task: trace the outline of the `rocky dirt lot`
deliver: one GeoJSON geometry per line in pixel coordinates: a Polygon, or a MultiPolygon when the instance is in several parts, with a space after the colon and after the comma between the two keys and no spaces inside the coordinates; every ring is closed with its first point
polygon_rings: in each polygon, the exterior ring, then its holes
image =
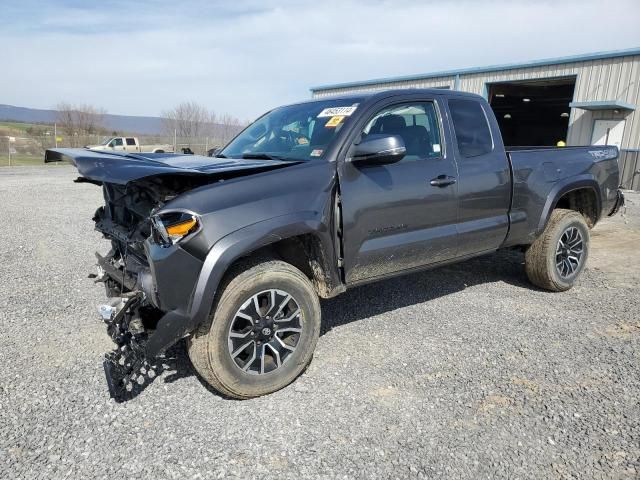
{"type": "Polygon", "coordinates": [[[90,184],[73,184],[74,170],[70,167],[0,169],[0,476],[7,478],[407,478],[637,478],[640,474],[640,194],[629,194],[626,213],[600,223],[592,233],[592,256],[577,288],[557,295],[535,289],[527,283],[520,253],[504,252],[457,265],[355,289],[322,305],[325,323],[314,360],[305,374],[289,387],[273,395],[249,401],[226,400],[212,393],[197,379],[181,344],[172,350],[171,368],[135,399],[120,405],[109,399],[102,368],[102,354],[112,347],[95,309],[103,300],[103,290],[86,277],[93,270],[94,250],[106,250],[106,244],[93,229],[91,215],[101,201],[100,189],[90,184]]]}

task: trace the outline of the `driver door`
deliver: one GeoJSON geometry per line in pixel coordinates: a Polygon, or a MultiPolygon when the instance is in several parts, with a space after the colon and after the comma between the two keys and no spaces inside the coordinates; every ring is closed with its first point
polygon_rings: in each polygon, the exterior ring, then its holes
{"type": "Polygon", "coordinates": [[[110,142],[109,146],[115,151],[123,151],[125,150],[122,138],[115,138],[110,142]]]}
{"type": "Polygon", "coordinates": [[[347,284],[355,284],[454,258],[457,253],[457,202],[456,167],[453,155],[444,148],[443,128],[437,103],[433,99],[417,98],[399,103],[384,104],[363,119],[356,132],[351,149],[347,153],[340,170],[341,195],[343,222],[344,265],[347,284]],[[397,135],[402,138],[407,149],[406,156],[396,163],[381,165],[365,165],[349,162],[349,154],[362,138],[370,134],[397,135]],[[436,178],[446,178],[454,180],[446,185],[431,184],[436,178]]]}

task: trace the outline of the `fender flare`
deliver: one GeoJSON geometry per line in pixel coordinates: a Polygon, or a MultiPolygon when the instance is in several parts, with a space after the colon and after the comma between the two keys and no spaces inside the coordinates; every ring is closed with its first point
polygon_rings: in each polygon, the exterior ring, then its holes
{"type": "Polygon", "coordinates": [[[596,204],[597,218],[599,219],[602,208],[602,202],[600,189],[598,184],[593,175],[589,174],[585,174],[565,179],[554,186],[548,194],[536,232],[536,236],[539,236],[545,229],[552,211],[554,210],[559,200],[566,194],[572,191],[587,188],[592,189],[596,197],[596,204]]]}
{"type": "Polygon", "coordinates": [[[329,233],[329,228],[320,221],[318,212],[304,211],[271,218],[239,229],[216,242],[207,255],[204,262],[194,289],[188,312],[174,311],[167,312],[159,321],[155,333],[150,337],[145,350],[147,357],[153,358],[180,339],[197,328],[209,316],[219,284],[230,266],[238,259],[257,249],[287,238],[309,233],[329,233]]]}
{"type": "Polygon", "coordinates": [[[239,258],[260,248],[284,239],[308,233],[316,233],[320,231],[328,232],[328,228],[319,221],[316,212],[305,211],[276,217],[247,226],[224,237],[213,246],[206,258],[200,273],[191,304],[190,312],[196,326],[209,315],[212,302],[220,282],[230,266],[239,258]]]}

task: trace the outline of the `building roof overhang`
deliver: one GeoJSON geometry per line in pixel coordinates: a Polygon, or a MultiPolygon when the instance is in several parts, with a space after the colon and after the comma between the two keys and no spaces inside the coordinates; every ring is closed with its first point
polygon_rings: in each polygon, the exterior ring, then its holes
{"type": "Polygon", "coordinates": [[[622,100],[607,100],[603,101],[594,101],[576,102],[572,102],[568,105],[572,108],[577,108],[585,110],[595,111],[600,110],[624,110],[633,111],[636,109],[636,105],[621,101],[622,100]]]}

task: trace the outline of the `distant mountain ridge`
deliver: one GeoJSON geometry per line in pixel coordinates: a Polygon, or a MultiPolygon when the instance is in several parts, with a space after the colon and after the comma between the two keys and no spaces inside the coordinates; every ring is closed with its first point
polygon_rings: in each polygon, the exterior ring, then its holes
{"type": "MultiPolygon", "coordinates": [[[[158,135],[162,134],[162,118],[158,117],[104,114],[104,126],[107,130],[145,135],[158,135]]],[[[57,110],[38,109],[0,104],[0,121],[9,121],[29,123],[40,123],[53,124],[57,117],[57,110]]]]}

